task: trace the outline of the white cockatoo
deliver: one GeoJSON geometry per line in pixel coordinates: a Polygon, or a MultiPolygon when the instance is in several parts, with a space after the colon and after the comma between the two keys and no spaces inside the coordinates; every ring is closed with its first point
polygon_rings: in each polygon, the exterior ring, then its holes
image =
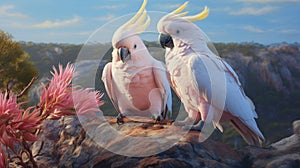
{"type": "Polygon", "coordinates": [[[147,14],[145,8],[147,1],[144,0],[142,5],[138,12],[127,22],[115,31],[112,40],[113,49],[112,56],[112,62],[105,65],[102,76],[103,81],[107,92],[114,106],[119,113],[117,120],[118,123],[123,122],[122,118],[125,116],[137,116],[152,117],[157,121],[161,121],[161,119],[166,117],[167,110],[169,111],[171,116],[172,101],[171,90],[167,77],[167,72],[163,63],[153,58],[148,51],[142,40],[138,35],[139,34],[145,31],[150,22],[150,18],[147,14]]]}
{"type": "Polygon", "coordinates": [[[248,144],[260,146],[264,138],[254,119],[258,117],[255,111],[255,108],[252,102],[245,94],[237,75],[231,67],[223,60],[212,52],[207,45],[207,37],[203,31],[192,22],[204,19],[208,16],[209,10],[206,6],[200,14],[192,16],[186,16],[188,12],[182,12],[186,7],[188,3],[186,2],[176,10],[166,15],[159,20],[157,27],[159,32],[161,33],[159,39],[162,47],[166,49],[165,58],[167,66],[167,70],[170,75],[171,85],[183,103],[189,116],[183,121],[174,124],[183,125],[184,129],[198,130],[200,131],[207,122],[211,124],[223,131],[222,127],[219,122],[221,118],[222,121],[228,120],[237,130],[242,136],[248,144]]]}

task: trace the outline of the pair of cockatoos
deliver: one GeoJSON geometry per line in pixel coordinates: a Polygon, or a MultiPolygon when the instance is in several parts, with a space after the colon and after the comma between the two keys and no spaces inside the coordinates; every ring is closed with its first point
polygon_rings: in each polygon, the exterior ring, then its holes
{"type": "MultiPolygon", "coordinates": [[[[188,12],[181,12],[187,7],[187,2],[177,9],[160,19],[157,26],[159,32],[161,33],[159,39],[162,47],[166,49],[165,58],[168,75],[170,76],[170,82],[172,87],[184,105],[188,116],[184,121],[176,122],[174,124],[193,130],[201,130],[205,124],[212,124],[223,132],[223,129],[219,122],[221,120],[228,120],[237,130],[249,145],[260,145],[264,139],[262,134],[257,126],[255,119],[257,116],[253,103],[245,94],[242,88],[237,75],[231,67],[223,60],[212,52],[207,45],[207,39],[205,33],[192,22],[204,19],[208,16],[209,10],[207,7],[200,13],[194,16],[186,16],[188,12]]],[[[135,16],[115,32],[112,42],[114,50],[112,54],[113,60],[105,66],[102,77],[107,91],[115,107],[119,113],[119,122],[122,116],[131,115],[154,116],[156,120],[161,119],[161,114],[171,109],[171,94],[164,66],[150,55],[142,41],[137,35],[145,30],[150,21],[145,9],[146,4],[146,0],[144,0],[143,5],[135,16]]]]}

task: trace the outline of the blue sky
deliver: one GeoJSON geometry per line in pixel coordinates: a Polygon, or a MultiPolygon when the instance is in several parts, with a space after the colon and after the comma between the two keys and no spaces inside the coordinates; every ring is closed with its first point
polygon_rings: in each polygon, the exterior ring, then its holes
{"type": "MultiPolygon", "coordinates": [[[[22,41],[65,43],[71,43],[78,44],[86,42],[90,35],[100,27],[112,20],[127,14],[130,14],[137,11],[143,0],[107,0],[103,1],[97,0],[31,0],[0,0],[0,29],[5,31],[13,35],[15,40],[22,41]]],[[[291,43],[296,42],[300,42],[300,0],[191,0],[187,9],[191,15],[201,11],[206,4],[210,9],[210,16],[204,20],[196,23],[209,37],[213,42],[257,42],[267,44],[282,42],[286,42],[291,43]]],[[[181,4],[185,2],[184,0],[148,0],[147,11],[156,11],[169,12],[173,10],[181,4]]]]}

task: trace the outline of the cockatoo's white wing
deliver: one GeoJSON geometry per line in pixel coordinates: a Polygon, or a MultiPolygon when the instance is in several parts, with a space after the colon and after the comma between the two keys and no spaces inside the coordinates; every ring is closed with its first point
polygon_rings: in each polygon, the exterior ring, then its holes
{"type": "MultiPolygon", "coordinates": [[[[220,67],[215,64],[210,57],[204,55],[200,55],[197,53],[193,53],[190,57],[187,65],[190,70],[188,74],[190,79],[191,85],[192,89],[197,91],[202,100],[209,104],[213,107],[212,111],[206,111],[207,115],[209,113],[213,113],[213,116],[201,120],[208,120],[208,122],[212,122],[222,133],[223,129],[219,122],[223,111],[224,102],[226,97],[224,94],[226,94],[225,88],[215,88],[219,85],[225,87],[225,82],[224,73],[220,67]],[[212,89],[215,89],[214,93],[212,93],[212,89]],[[216,93],[221,94],[216,96],[216,93]]],[[[200,99],[197,97],[191,97],[190,100],[195,100],[200,99]]],[[[190,94],[190,96],[194,96],[196,94],[190,94]]],[[[197,101],[198,105],[199,107],[199,103],[197,101]]],[[[203,111],[200,113],[204,113],[203,111]]]]}
{"type": "Polygon", "coordinates": [[[211,94],[211,82],[206,65],[207,67],[209,62],[210,63],[211,63],[210,59],[208,57],[204,56],[198,55],[196,53],[191,56],[190,57],[187,65],[190,70],[188,75],[191,76],[188,78],[192,79],[191,81],[187,81],[187,82],[191,82],[193,88],[198,91],[199,94],[209,103],[210,103],[212,97],[211,94]]]}
{"type": "Polygon", "coordinates": [[[215,75],[221,72],[225,72],[226,86],[221,85],[219,84],[214,86],[222,87],[226,87],[226,99],[225,104],[224,111],[229,112],[232,116],[236,117],[235,126],[245,139],[250,139],[254,137],[247,137],[248,132],[243,128],[239,128],[241,124],[237,123],[240,121],[246,125],[249,129],[259,136],[259,140],[263,140],[264,137],[258,128],[254,118],[257,118],[257,115],[255,111],[254,106],[251,100],[245,95],[240,83],[237,75],[229,65],[224,61],[215,57],[210,57],[206,55],[200,55],[198,56],[194,56],[190,58],[188,66],[190,66],[191,70],[191,76],[194,87],[198,87],[199,92],[203,94],[203,96],[207,96],[208,103],[212,103],[215,108],[219,109],[220,107],[216,106],[212,100],[211,102],[212,94],[212,89],[219,89],[217,88],[212,88],[211,78],[212,76],[209,76],[207,72],[207,67],[215,66],[212,71],[214,71],[213,75],[215,75]]]}
{"type": "MultiPolygon", "coordinates": [[[[257,115],[255,111],[254,106],[251,100],[245,95],[243,90],[240,85],[238,85],[236,81],[232,78],[230,74],[226,74],[227,78],[226,86],[227,90],[226,99],[226,103],[225,110],[229,112],[234,116],[236,117],[249,128],[257,135],[259,136],[258,141],[263,141],[264,137],[257,126],[256,122],[255,122],[254,118],[257,118],[257,115]]],[[[246,131],[245,129],[241,128],[241,125],[238,120],[233,120],[232,123],[237,129],[239,131],[246,131]]],[[[248,141],[252,141],[250,137],[248,139],[247,136],[248,132],[241,132],[241,135],[245,137],[248,141]]]]}
{"type": "Polygon", "coordinates": [[[224,65],[225,69],[224,70],[228,73],[229,73],[230,76],[227,77],[233,80],[231,82],[233,86],[239,86],[240,91],[245,99],[246,100],[248,100],[244,102],[247,104],[249,104],[250,108],[251,110],[252,108],[253,115],[250,115],[254,117],[254,118],[258,118],[257,113],[255,111],[255,107],[253,103],[250,99],[251,98],[248,98],[244,92],[244,91],[240,82],[238,76],[234,70],[232,68],[226,61],[222,60],[221,61],[224,65]]]}
{"type": "Polygon", "coordinates": [[[153,72],[155,77],[155,81],[157,85],[161,90],[161,92],[163,99],[163,104],[166,105],[166,108],[164,108],[164,112],[166,113],[165,109],[166,110],[168,110],[170,114],[169,113],[169,117],[172,117],[172,98],[170,86],[167,76],[167,72],[165,66],[160,62],[155,60],[154,63],[155,61],[153,68],[153,72]]]}
{"type": "Polygon", "coordinates": [[[104,83],[106,91],[112,103],[117,111],[117,112],[121,113],[120,112],[117,101],[117,97],[115,95],[114,90],[115,86],[114,88],[114,83],[112,77],[112,64],[111,62],[106,64],[103,70],[102,76],[102,80],[104,83]]]}

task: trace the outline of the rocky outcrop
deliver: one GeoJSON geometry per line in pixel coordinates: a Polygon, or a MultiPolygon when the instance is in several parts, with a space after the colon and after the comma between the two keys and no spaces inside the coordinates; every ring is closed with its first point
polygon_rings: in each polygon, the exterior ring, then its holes
{"type": "MultiPolygon", "coordinates": [[[[168,150],[152,156],[144,157],[129,157],[116,154],[105,149],[98,145],[90,138],[85,133],[84,129],[82,129],[80,123],[76,117],[67,117],[58,121],[52,121],[45,123],[45,130],[40,139],[43,143],[43,147],[40,152],[39,156],[36,158],[39,162],[41,167],[124,167],[230,167],[238,165],[240,161],[240,158],[234,150],[228,146],[222,143],[209,140],[202,143],[198,143],[198,132],[191,132],[189,133],[168,150]]],[[[137,122],[132,123],[128,122],[120,126],[114,123],[111,125],[115,128],[134,136],[154,134],[158,134],[162,129],[166,129],[172,125],[166,124],[162,126],[150,122],[148,124],[137,122]]],[[[34,153],[36,153],[40,150],[41,142],[37,142],[33,144],[34,153]]],[[[155,144],[147,148],[147,150],[157,150],[160,146],[155,144]]],[[[124,144],[123,148],[131,149],[130,143],[124,144]]],[[[122,136],[114,141],[118,142],[122,141],[122,136]]],[[[140,148],[140,150],[145,150],[144,148],[140,148]]],[[[139,143],[143,144],[143,142],[135,142],[139,143]]]]}
{"type": "Polygon", "coordinates": [[[300,120],[297,120],[293,122],[293,130],[295,135],[300,136],[300,120]]]}
{"type": "Polygon", "coordinates": [[[283,139],[275,143],[271,144],[268,148],[264,149],[257,148],[251,147],[246,147],[238,151],[242,157],[243,159],[242,164],[245,164],[243,165],[248,167],[265,168],[296,168],[300,167],[300,136],[299,132],[300,126],[300,120],[298,120],[293,123],[294,129],[294,134],[291,136],[283,139]]]}
{"type": "MultiPolygon", "coordinates": [[[[266,148],[260,148],[249,146],[236,150],[223,143],[214,141],[210,139],[200,143],[198,137],[200,132],[189,132],[170,148],[167,150],[157,154],[145,157],[131,157],[119,155],[109,151],[100,146],[96,143],[87,134],[76,117],[67,117],[58,121],[51,121],[44,124],[45,129],[40,137],[40,141],[33,144],[34,153],[39,153],[36,159],[39,163],[40,167],[128,167],[206,167],[271,167],[291,167],[300,165],[300,147],[299,134],[289,137],[266,148]]],[[[173,126],[169,123],[161,125],[150,122],[136,122],[128,121],[122,125],[118,125],[114,123],[114,119],[109,119],[109,123],[113,128],[132,136],[143,136],[159,134],[165,129],[168,129],[173,126]]],[[[138,150],[156,150],[160,147],[158,142],[157,145],[145,146],[146,147],[138,150]]],[[[122,148],[128,149],[132,148],[129,143],[125,142],[122,148]]],[[[90,123],[92,125],[96,124],[102,128],[101,124],[95,120],[90,123]]],[[[116,139],[111,144],[123,141],[122,137],[116,139]]],[[[299,122],[295,122],[296,124],[295,132],[299,131],[299,122]]],[[[144,143],[138,141],[135,143],[144,143]]]]}

